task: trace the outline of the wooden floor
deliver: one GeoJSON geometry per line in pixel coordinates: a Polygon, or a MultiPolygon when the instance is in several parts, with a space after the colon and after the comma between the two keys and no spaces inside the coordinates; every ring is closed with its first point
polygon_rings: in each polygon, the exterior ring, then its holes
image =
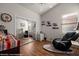
{"type": "MultiPolygon", "coordinates": [[[[41,41],[43,42],[38,41],[34,41],[32,42],[31,42],[21,47],[20,48],[20,55],[25,56],[67,56],[67,54],[65,54],[55,53],[44,50],[42,46],[45,44],[49,43],[51,42],[45,41],[41,41]]],[[[79,49],[74,49],[75,53],[73,54],[70,55],[72,56],[76,56],[74,55],[78,56],[79,54],[79,49]]]]}
{"type": "Polygon", "coordinates": [[[22,46],[30,42],[34,41],[33,38],[29,37],[27,38],[22,38],[20,41],[20,46],[22,46]]]}

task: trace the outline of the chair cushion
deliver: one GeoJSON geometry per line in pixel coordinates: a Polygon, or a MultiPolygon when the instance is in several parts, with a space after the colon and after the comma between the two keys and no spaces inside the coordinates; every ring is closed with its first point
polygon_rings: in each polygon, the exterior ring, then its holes
{"type": "Polygon", "coordinates": [[[63,36],[62,41],[68,40],[70,38],[76,34],[76,32],[69,32],[63,36]]]}

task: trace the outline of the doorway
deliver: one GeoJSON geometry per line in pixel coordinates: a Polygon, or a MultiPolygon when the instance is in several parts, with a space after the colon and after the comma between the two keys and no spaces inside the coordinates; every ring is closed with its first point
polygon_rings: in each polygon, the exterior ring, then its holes
{"type": "Polygon", "coordinates": [[[15,25],[16,31],[16,37],[20,39],[21,41],[21,45],[31,42],[35,40],[36,40],[36,22],[25,19],[20,17],[16,17],[16,22],[15,20],[16,24],[16,27],[15,25]]]}
{"type": "Polygon", "coordinates": [[[36,37],[36,23],[32,21],[29,21],[28,26],[28,33],[29,37],[32,37],[35,41],[36,37]]]}

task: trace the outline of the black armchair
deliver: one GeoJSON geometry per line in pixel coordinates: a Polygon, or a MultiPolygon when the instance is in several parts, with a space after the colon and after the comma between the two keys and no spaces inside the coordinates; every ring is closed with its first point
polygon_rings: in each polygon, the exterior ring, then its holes
{"type": "Polygon", "coordinates": [[[79,34],[75,32],[70,32],[66,34],[65,34],[62,39],[60,38],[58,38],[54,39],[52,43],[54,47],[55,48],[62,51],[68,51],[71,46],[72,45],[71,40],[75,40],[74,41],[78,38],[79,34]]]}

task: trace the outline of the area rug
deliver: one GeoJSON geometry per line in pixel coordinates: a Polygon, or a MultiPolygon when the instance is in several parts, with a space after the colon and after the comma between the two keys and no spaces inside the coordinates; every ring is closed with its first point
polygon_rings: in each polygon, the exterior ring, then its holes
{"type": "Polygon", "coordinates": [[[43,48],[48,51],[58,53],[62,53],[69,54],[73,54],[75,52],[71,49],[73,51],[61,51],[54,48],[52,44],[46,44],[42,46],[44,47],[43,48]]]}

